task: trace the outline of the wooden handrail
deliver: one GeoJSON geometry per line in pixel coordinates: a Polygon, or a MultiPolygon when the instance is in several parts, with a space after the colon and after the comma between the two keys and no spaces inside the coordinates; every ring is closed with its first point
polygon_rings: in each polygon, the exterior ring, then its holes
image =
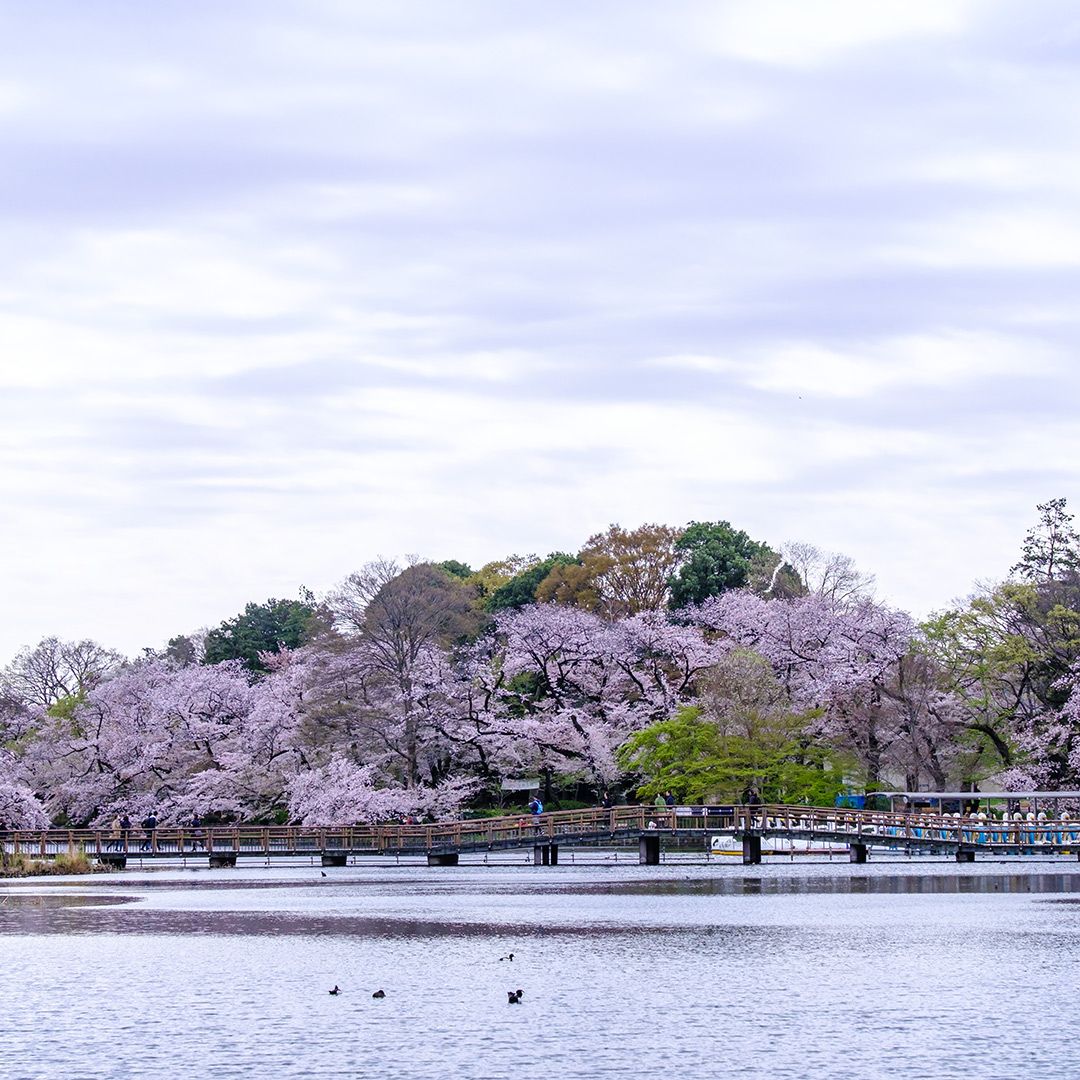
{"type": "Polygon", "coordinates": [[[1048,844],[1080,847],[1080,819],[1008,820],[953,816],[923,811],[907,813],[793,805],[735,805],[724,816],[708,812],[716,807],[642,805],[529,814],[417,824],[314,826],[233,825],[220,827],[134,827],[121,833],[113,829],[0,830],[0,840],[22,851],[46,856],[61,850],[84,850],[98,855],[147,853],[164,855],[198,853],[350,850],[374,851],[453,849],[535,841],[550,844],[577,836],[593,837],[656,830],[757,834],[826,832],[860,841],[908,839],[929,843],[938,840],[959,844],[1028,847],[1048,844]]]}

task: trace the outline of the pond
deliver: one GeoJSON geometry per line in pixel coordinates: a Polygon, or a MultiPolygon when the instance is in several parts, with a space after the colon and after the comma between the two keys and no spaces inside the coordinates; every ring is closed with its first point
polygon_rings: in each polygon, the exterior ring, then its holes
{"type": "Polygon", "coordinates": [[[597,862],[544,867],[514,864],[430,868],[374,860],[335,870],[303,865],[214,870],[170,868],[73,879],[40,879],[5,883],[0,892],[0,1008],[5,1019],[4,1076],[23,1078],[271,1077],[619,1077],[712,1075],[781,1078],[1044,1078],[1075,1076],[1073,1001],[1080,969],[1080,869],[1075,860],[1010,860],[972,865],[900,859],[860,865],[779,861],[753,868],[687,858],[645,868],[596,854],[597,862]],[[508,990],[523,989],[521,1004],[508,1005],[508,990]]]}

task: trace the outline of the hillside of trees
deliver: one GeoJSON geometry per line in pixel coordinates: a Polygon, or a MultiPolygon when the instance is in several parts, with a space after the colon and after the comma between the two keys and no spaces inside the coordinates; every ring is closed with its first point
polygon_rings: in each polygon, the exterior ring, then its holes
{"type": "Polygon", "coordinates": [[[444,815],[501,805],[503,781],[538,777],[549,807],[595,801],[602,790],[642,799],[670,790],[680,801],[731,800],[752,785],[769,801],[829,803],[843,789],[1080,788],[1080,541],[1063,498],[1044,503],[1007,578],[921,624],[874,599],[873,581],[846,558],[797,543],[776,550],[724,521],[609,529],[590,538],[577,553],[509,557],[474,570],[463,562],[371,562],[326,595],[255,603],[217,628],[173,638],[165,649],[128,659],[94,642],[46,639],[21,651],[0,674],[0,818],[7,826],[94,825],[125,811],[136,820],[154,810],[163,824],[191,819],[328,824],[444,815]]]}

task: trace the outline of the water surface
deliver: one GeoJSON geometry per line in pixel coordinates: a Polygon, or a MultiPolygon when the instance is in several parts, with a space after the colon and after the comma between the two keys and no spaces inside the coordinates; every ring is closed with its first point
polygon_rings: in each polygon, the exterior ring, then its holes
{"type": "Polygon", "coordinates": [[[307,866],[217,870],[154,870],[90,878],[15,882],[0,890],[0,1009],[6,1021],[3,1075],[22,1078],[293,1077],[685,1077],[701,1074],[774,1078],[1075,1077],[1072,1021],[1080,948],[1080,866],[1061,860],[967,864],[900,860],[856,866],[838,863],[739,865],[674,860],[655,868],[628,864],[433,868],[372,863],[325,871],[307,866]],[[506,990],[523,988],[523,1004],[509,1007],[506,990]]]}

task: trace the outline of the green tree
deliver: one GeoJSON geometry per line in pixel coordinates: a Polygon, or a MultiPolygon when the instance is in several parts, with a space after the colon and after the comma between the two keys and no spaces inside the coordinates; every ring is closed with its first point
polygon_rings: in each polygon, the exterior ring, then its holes
{"type": "Polygon", "coordinates": [[[749,787],[755,787],[766,801],[829,803],[841,787],[841,773],[832,761],[843,759],[809,733],[820,712],[795,713],[768,660],[751,650],[733,650],[701,678],[698,705],[682,709],[675,717],[655,724],[633,736],[620,751],[620,765],[645,777],[640,793],[646,797],[670,790],[679,798],[692,802],[715,796],[726,801],[736,799],[749,787]]]}
{"type": "Polygon", "coordinates": [[[1066,574],[1080,569],[1080,536],[1071,525],[1074,515],[1066,513],[1066,498],[1057,498],[1036,506],[1040,514],[1039,522],[1028,532],[1023,543],[1021,559],[1010,569],[1028,581],[1051,581],[1060,579],[1066,574]]]}
{"type": "MultiPolygon", "coordinates": [[[[963,703],[972,759],[969,769],[972,779],[1011,766],[1025,766],[1025,751],[1032,743],[1031,734],[1040,730],[1055,717],[1069,694],[1061,681],[1080,658],[1080,584],[1071,570],[1063,580],[1004,584],[972,596],[965,606],[934,616],[923,625],[926,650],[944,672],[943,683],[963,703]]],[[[1046,784],[1055,786],[1066,781],[1074,735],[1055,723],[1059,736],[1047,762],[1046,784]]]]}
{"type": "Polygon", "coordinates": [[[1080,540],[1072,526],[1064,498],[1037,505],[1040,518],[1024,539],[1021,558],[1011,570],[1021,578],[973,594],[964,606],[935,615],[923,627],[927,651],[943,672],[943,686],[963,703],[970,776],[974,779],[1013,766],[1038,772],[1041,783],[1054,787],[1074,784],[1075,768],[1071,762],[1080,746],[1080,733],[1060,720],[1060,711],[1071,691],[1064,681],[1080,659],[1080,540]]]}
{"type": "Polygon", "coordinates": [[[165,659],[178,667],[186,667],[198,662],[200,653],[200,646],[196,639],[188,635],[177,635],[169,640],[163,653],[165,659]]]}
{"type": "Polygon", "coordinates": [[[550,555],[545,559],[516,574],[509,582],[495,589],[487,599],[486,607],[488,612],[493,613],[509,608],[519,608],[535,602],[538,587],[556,566],[573,564],[578,561],[575,557],[565,553],[558,552],[550,555]]]}
{"type": "Polygon", "coordinates": [[[212,664],[231,659],[240,659],[253,673],[267,670],[259,658],[259,652],[277,653],[283,648],[295,649],[306,643],[317,613],[314,602],[270,599],[264,604],[247,603],[244,613],[224,622],[217,628],[209,631],[206,636],[203,663],[212,664]]]}
{"type": "Polygon", "coordinates": [[[842,786],[842,773],[829,760],[825,749],[804,736],[807,717],[786,713],[767,718],[753,735],[723,732],[717,723],[704,717],[702,708],[696,706],[683,708],[672,718],[656,723],[631,737],[618,753],[619,766],[646,778],[637,791],[645,799],[670,790],[679,802],[694,802],[712,798],[736,802],[747,787],[755,787],[766,802],[807,802],[817,805],[831,805],[842,786]]]}
{"type": "Polygon", "coordinates": [[[450,559],[437,564],[437,567],[452,577],[458,578],[463,581],[467,581],[474,575],[472,569],[466,564],[454,559],[450,559]]]}
{"type": "Polygon", "coordinates": [[[66,721],[70,726],[72,731],[78,733],[79,729],[76,720],[76,714],[79,707],[85,702],[87,694],[85,690],[81,690],[73,695],[66,695],[60,698],[46,711],[49,716],[66,721]]]}
{"type": "Polygon", "coordinates": [[[540,560],[535,554],[523,555],[511,554],[505,558],[487,563],[469,577],[466,582],[475,587],[480,600],[485,604],[495,590],[508,583],[518,574],[538,564],[540,560]]]}
{"type": "Polygon", "coordinates": [[[707,598],[756,583],[762,591],[767,591],[772,572],[780,562],[780,556],[766,544],[754,541],[743,531],[734,529],[728,521],[711,523],[690,523],[674,545],[685,560],[680,570],[671,579],[670,608],[677,609],[702,602],[707,598]]]}

